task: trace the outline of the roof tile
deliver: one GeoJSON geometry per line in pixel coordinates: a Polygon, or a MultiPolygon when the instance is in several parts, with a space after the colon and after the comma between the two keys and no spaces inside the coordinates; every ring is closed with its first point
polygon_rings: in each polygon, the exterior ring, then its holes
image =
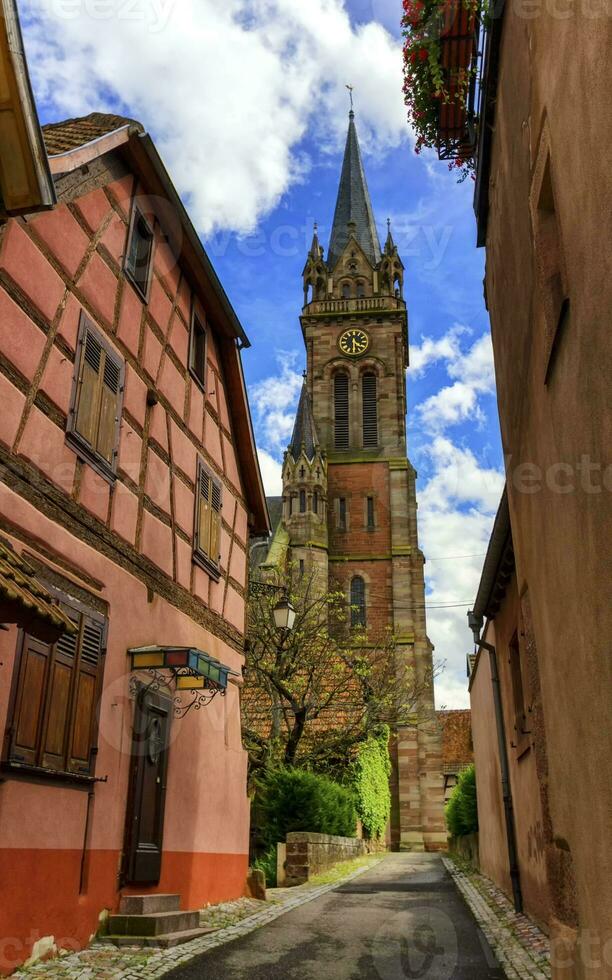
{"type": "Polygon", "coordinates": [[[51,643],[65,632],[74,633],[76,628],[47,590],[36,580],[34,571],[26,561],[15,552],[8,541],[0,539],[0,618],[10,622],[15,622],[34,635],[51,643]]]}
{"type": "Polygon", "coordinates": [[[436,711],[437,718],[441,726],[442,736],[443,767],[445,772],[457,771],[470,765],[474,760],[471,726],[471,712],[469,709],[436,711]]]}
{"type": "Polygon", "coordinates": [[[128,117],[118,115],[93,112],[86,116],[74,118],[55,123],[51,123],[42,127],[43,137],[48,154],[52,156],[73,150],[105,135],[130,124],[144,131],[140,123],[128,117]]]}

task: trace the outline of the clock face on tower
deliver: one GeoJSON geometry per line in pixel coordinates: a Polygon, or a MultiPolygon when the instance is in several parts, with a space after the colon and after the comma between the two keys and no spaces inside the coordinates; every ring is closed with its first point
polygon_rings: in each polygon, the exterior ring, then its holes
{"type": "Polygon", "coordinates": [[[338,345],[341,352],[347,356],[354,357],[360,356],[366,353],[370,345],[370,340],[369,336],[364,330],[357,328],[350,328],[341,334],[338,341],[338,345]]]}

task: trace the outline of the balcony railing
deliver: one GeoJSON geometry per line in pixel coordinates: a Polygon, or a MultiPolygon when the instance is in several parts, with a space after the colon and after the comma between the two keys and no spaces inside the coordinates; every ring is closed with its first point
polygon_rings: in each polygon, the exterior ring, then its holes
{"type": "Polygon", "coordinates": [[[475,14],[461,5],[450,4],[448,10],[452,12],[452,16],[444,27],[440,38],[441,62],[446,79],[445,85],[451,96],[450,101],[440,103],[438,127],[438,155],[441,160],[468,159],[474,155],[476,140],[476,101],[481,62],[480,40],[481,36],[479,20],[475,14]],[[463,100],[453,97],[461,88],[460,79],[469,73],[468,87],[463,100]]]}
{"type": "Polygon", "coordinates": [[[405,310],[405,301],[397,297],[363,297],[365,298],[331,299],[311,302],[304,307],[304,314],[336,314],[399,310],[405,310]]]}

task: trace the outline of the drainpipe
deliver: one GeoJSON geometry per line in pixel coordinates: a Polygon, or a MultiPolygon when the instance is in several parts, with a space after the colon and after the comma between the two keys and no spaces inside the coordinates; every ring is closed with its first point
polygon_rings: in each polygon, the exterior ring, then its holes
{"type": "Polygon", "coordinates": [[[494,645],[479,639],[483,621],[470,612],[468,618],[477,648],[486,650],[489,655],[500,764],[502,792],[509,863],[509,869],[512,888],[514,906],[516,913],[522,913],[523,906],[517,850],[513,803],[509,774],[509,767],[501,693],[498,669],[496,649],[494,645]]]}

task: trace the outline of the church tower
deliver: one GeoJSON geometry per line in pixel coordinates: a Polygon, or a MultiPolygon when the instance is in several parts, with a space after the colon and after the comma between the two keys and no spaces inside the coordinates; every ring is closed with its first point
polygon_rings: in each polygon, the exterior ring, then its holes
{"type": "Polygon", "coordinates": [[[408,664],[424,689],[419,725],[397,731],[394,741],[392,845],[403,850],[437,849],[445,846],[440,738],[436,725],[431,677],[432,647],[426,633],[423,558],[418,545],[415,472],[407,457],[405,375],[408,362],[407,310],[404,298],[404,268],[389,228],[385,246],[381,249],[358,142],[354,113],[351,109],[342,172],[327,257],[315,232],[304,270],[304,301],[301,322],[307,357],[307,372],[291,445],[286,453],[283,471],[284,520],[292,561],[316,560],[323,574],[344,590],[351,606],[357,597],[368,630],[381,631],[391,628],[397,640],[397,660],[408,664]]]}

